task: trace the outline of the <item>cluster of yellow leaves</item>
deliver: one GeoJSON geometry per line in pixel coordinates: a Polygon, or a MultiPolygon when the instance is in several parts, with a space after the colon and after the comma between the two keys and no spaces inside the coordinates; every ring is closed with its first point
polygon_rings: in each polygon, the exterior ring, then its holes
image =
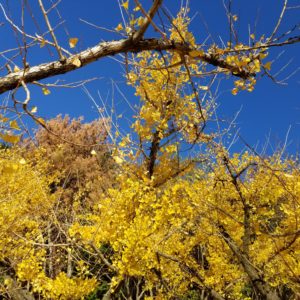
{"type": "MultiPolygon", "coordinates": [[[[46,174],[47,167],[48,163],[43,159],[44,154],[43,151],[32,152],[32,159],[34,157],[38,164],[33,164],[23,158],[20,149],[15,148],[11,149],[4,149],[0,151],[0,190],[1,200],[0,223],[0,260],[10,262],[16,274],[16,280],[21,283],[26,282],[30,284],[33,291],[39,293],[47,299],[79,299],[93,291],[96,285],[96,278],[87,279],[85,274],[69,278],[66,273],[60,273],[55,278],[51,278],[45,273],[49,248],[51,245],[47,244],[47,231],[54,217],[54,208],[56,204],[56,200],[49,192],[49,184],[55,181],[55,174],[46,174]]],[[[1,290],[2,293],[9,292],[11,280],[7,280],[6,285],[1,290]]]]}
{"type": "MultiPolygon", "coordinates": [[[[199,133],[209,114],[209,108],[206,108],[205,103],[195,97],[195,92],[190,90],[187,84],[190,78],[179,54],[172,52],[168,53],[163,56],[158,53],[148,52],[143,52],[136,55],[134,67],[128,75],[128,84],[133,86],[135,90],[135,95],[139,97],[142,105],[134,123],[132,127],[143,145],[153,142],[154,137],[160,141],[165,141],[175,132],[180,132],[181,139],[190,142],[197,142],[201,139],[199,133]]],[[[166,142],[170,147],[159,152],[160,169],[155,173],[162,178],[165,172],[165,178],[169,176],[171,166],[168,162],[177,154],[177,143],[166,142]]],[[[181,12],[175,20],[176,26],[170,30],[170,38],[174,40],[182,39],[178,33],[179,30],[185,33],[185,37],[190,43],[194,43],[194,38],[192,34],[187,32],[187,28],[189,21],[181,12]]],[[[200,73],[201,69],[200,66],[192,63],[189,67],[192,74],[200,73]]],[[[142,177],[147,177],[147,169],[138,168],[137,173],[142,177]]],[[[207,86],[200,86],[199,89],[206,91],[207,86]]]]}
{"type": "Polygon", "coordinates": [[[190,19],[187,14],[189,10],[183,9],[181,9],[176,18],[173,19],[173,25],[170,30],[170,38],[172,41],[179,42],[183,42],[187,43],[192,47],[196,46],[195,45],[195,38],[193,34],[188,30],[188,27],[190,23],[190,19]]]}
{"type": "Polygon", "coordinates": [[[14,144],[20,141],[20,135],[18,135],[14,132],[19,131],[20,131],[20,128],[17,121],[15,120],[10,120],[10,118],[3,116],[5,115],[0,114],[0,122],[1,128],[0,137],[5,143],[9,143],[14,144]]]}
{"type": "MultiPolygon", "coordinates": [[[[141,27],[145,20],[145,17],[143,16],[136,16],[136,13],[140,11],[140,6],[136,6],[133,10],[134,14],[131,14],[130,17],[129,23],[125,25],[125,28],[124,28],[122,23],[119,23],[115,28],[116,31],[118,32],[123,31],[127,34],[133,33],[132,32],[135,27],[141,27]]],[[[124,10],[128,12],[129,8],[129,1],[124,1],[121,5],[121,6],[124,10]]]]}
{"type": "MultiPolygon", "coordinates": [[[[245,290],[249,285],[248,275],[224,238],[224,231],[270,285],[276,287],[284,285],[295,292],[299,292],[298,279],[300,275],[299,228],[298,224],[300,191],[300,174],[293,162],[283,161],[277,156],[263,160],[248,154],[234,156],[225,160],[229,155],[223,151],[211,156],[209,170],[196,169],[188,160],[181,162],[178,152],[181,144],[205,144],[213,154],[212,135],[204,134],[203,130],[210,116],[213,104],[198,97],[210,89],[205,83],[191,86],[191,77],[206,72],[207,64],[201,60],[205,55],[223,61],[228,66],[222,71],[236,75],[245,73],[256,74],[263,69],[270,70],[271,63],[262,64],[267,48],[247,52],[247,46],[241,44],[223,49],[213,46],[206,51],[196,46],[195,37],[188,30],[189,20],[184,9],[174,20],[169,35],[171,41],[189,44],[192,50],[187,57],[172,51],[165,53],[142,52],[133,57],[134,65],[128,74],[128,83],[133,86],[141,102],[141,107],[132,126],[139,141],[139,148],[133,152],[131,136],[125,136],[112,154],[114,161],[123,168],[119,175],[116,186],[112,188],[87,210],[83,211],[81,203],[90,187],[86,186],[75,193],[69,206],[57,201],[49,191],[49,186],[57,179],[55,174],[45,174],[47,167],[42,158],[42,152],[36,151],[35,165],[26,161],[16,149],[2,150],[0,157],[0,182],[3,206],[0,215],[0,258],[12,260],[18,281],[29,283],[32,290],[46,298],[55,299],[80,299],[92,292],[99,283],[97,277],[90,272],[93,267],[81,259],[73,260],[72,265],[76,271],[73,277],[62,271],[51,277],[44,271],[49,268],[48,250],[53,246],[47,236],[49,228],[57,230],[64,220],[67,224],[64,236],[65,245],[57,246],[57,260],[72,256],[75,244],[85,255],[96,249],[101,253],[101,247],[105,245],[111,247],[107,262],[103,254],[101,262],[113,271],[110,285],[113,290],[126,278],[143,278],[145,297],[150,300],[153,290],[158,299],[169,299],[183,295],[192,287],[213,289],[231,299],[248,299],[245,290]],[[149,164],[153,158],[154,173],[149,176],[149,164]]],[[[234,95],[240,90],[252,91],[256,82],[254,76],[235,80],[234,95]]],[[[18,123],[1,117],[1,122],[9,125],[9,130],[18,130],[18,123]]],[[[142,24],[143,18],[131,18],[129,29],[142,24]]],[[[18,140],[13,136],[6,133],[0,136],[4,141],[13,143],[18,140]]],[[[72,49],[76,46],[78,38],[71,38],[68,43],[72,49]]],[[[72,63],[77,67],[81,66],[80,57],[74,57],[72,63]]],[[[129,1],[122,1],[121,6],[127,11],[129,7],[129,1]]],[[[51,92],[45,87],[41,90],[46,96],[51,92]]],[[[94,149],[89,153],[96,158],[98,152],[94,149]]],[[[123,25],[118,24],[116,31],[124,30],[123,25]]]]}
{"type": "MultiPolygon", "coordinates": [[[[243,291],[249,283],[247,274],[224,240],[219,230],[220,225],[224,228],[238,247],[243,248],[243,237],[245,233],[244,220],[244,204],[224,165],[217,162],[212,171],[208,173],[198,171],[197,180],[179,179],[170,182],[159,188],[134,178],[120,177],[120,188],[110,190],[108,197],[101,200],[99,206],[95,207],[94,216],[89,219],[94,224],[84,225],[84,219],[71,228],[71,235],[79,237],[88,245],[92,240],[98,246],[109,243],[113,250],[112,262],[117,271],[113,284],[117,285],[125,276],[142,277],[146,280],[145,289],[149,291],[154,288],[161,293],[161,299],[169,299],[176,295],[182,295],[188,291],[191,284],[213,288],[221,294],[225,293],[235,299],[246,299],[243,291]],[[169,292],[164,290],[158,272],[169,286],[169,292]]],[[[249,259],[273,286],[284,284],[295,291],[299,290],[297,279],[300,275],[299,261],[300,257],[299,239],[293,240],[299,229],[297,220],[300,210],[299,205],[294,205],[300,200],[300,173],[295,169],[290,173],[286,173],[291,166],[288,162],[279,161],[276,157],[261,163],[258,158],[245,153],[242,157],[235,155],[230,162],[237,173],[251,163],[240,182],[241,194],[251,209],[250,227],[251,233],[251,243],[249,251],[249,259]],[[286,250],[278,250],[290,243],[286,250]]]]}

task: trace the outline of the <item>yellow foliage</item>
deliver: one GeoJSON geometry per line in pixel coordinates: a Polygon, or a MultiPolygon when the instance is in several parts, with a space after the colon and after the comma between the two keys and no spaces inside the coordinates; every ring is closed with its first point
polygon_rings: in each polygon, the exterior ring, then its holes
{"type": "MultiPolygon", "coordinates": [[[[284,288],[299,294],[300,262],[299,226],[300,174],[298,165],[291,160],[283,160],[277,155],[264,159],[247,153],[230,155],[215,140],[216,134],[204,132],[214,112],[215,102],[200,96],[209,94],[210,86],[206,81],[196,86],[191,78],[208,72],[207,65],[210,60],[220,60],[222,66],[212,70],[240,76],[234,83],[232,94],[236,95],[240,90],[252,91],[256,83],[254,75],[263,69],[270,70],[271,62],[262,63],[268,49],[259,47],[250,51],[248,46],[241,44],[231,45],[223,49],[213,45],[205,50],[197,46],[195,37],[188,29],[190,20],[183,8],[175,19],[169,33],[169,39],[174,43],[189,45],[192,50],[187,53],[168,51],[164,53],[145,51],[132,56],[133,66],[127,74],[128,84],[134,87],[136,96],[140,99],[141,105],[132,126],[138,142],[134,145],[132,136],[125,136],[109,155],[119,168],[116,184],[90,205],[89,209],[83,204],[90,189],[90,181],[82,189],[74,184],[75,193],[65,202],[49,189],[59,178],[56,173],[46,175],[48,162],[43,161],[43,149],[33,151],[33,161],[25,160],[19,148],[1,150],[0,161],[2,207],[0,214],[0,260],[10,261],[20,285],[26,282],[32,291],[47,299],[81,299],[88,295],[100,284],[99,273],[103,271],[112,280],[108,283],[111,293],[116,292],[128,283],[140,284],[146,299],[172,299],[184,296],[191,290],[213,291],[229,299],[250,299],[247,289],[253,290],[257,281],[265,283],[267,289],[284,288]],[[182,147],[186,145],[205,149],[191,158],[181,156],[182,147]]],[[[7,133],[0,136],[5,142],[16,143],[20,138],[7,133]]],[[[131,18],[131,27],[142,24],[143,18],[131,18]]],[[[81,67],[80,57],[72,57],[73,66],[81,67]]],[[[62,158],[64,151],[57,151],[54,158],[58,163],[62,158]]],[[[91,149],[86,154],[98,159],[98,151],[91,149]]],[[[70,47],[76,47],[77,37],[69,40],[70,47]]],[[[126,11],[129,7],[129,1],[122,1],[121,5],[126,11]]],[[[17,130],[19,125],[12,120],[10,127],[17,130]]],[[[45,87],[41,90],[46,96],[51,92],[45,87]]],[[[115,29],[119,31],[124,29],[121,23],[115,29]]],[[[2,123],[9,121],[1,116],[2,123]]],[[[64,144],[56,147],[63,150],[64,144]]],[[[249,38],[256,39],[252,33],[249,38]]],[[[233,20],[238,21],[235,14],[233,20]]]]}
{"type": "Polygon", "coordinates": [[[80,237],[87,245],[93,240],[98,246],[109,243],[113,249],[112,263],[118,271],[114,280],[114,285],[118,285],[125,276],[145,278],[145,287],[160,289],[161,283],[154,270],[158,270],[162,277],[167,280],[170,292],[162,292],[163,299],[186,293],[191,283],[204,287],[210,287],[222,294],[224,290],[235,299],[244,299],[243,289],[248,285],[249,277],[220,233],[220,227],[225,228],[235,244],[242,249],[245,245],[243,241],[247,230],[244,223],[245,213],[245,202],[251,208],[250,227],[249,259],[263,274],[273,287],[283,283],[298,291],[296,279],[300,276],[298,264],[299,256],[299,241],[295,240],[287,250],[277,251],[295,238],[289,232],[297,232],[297,218],[300,208],[294,205],[300,198],[300,172],[293,171],[292,177],[286,177],[285,170],[291,166],[289,161],[279,162],[275,156],[263,163],[256,157],[246,153],[241,157],[237,155],[229,159],[233,169],[238,173],[245,169],[245,173],[238,190],[226,168],[221,162],[217,162],[210,173],[200,172],[195,180],[181,179],[172,180],[160,187],[154,187],[152,182],[145,182],[125,176],[120,177],[120,189],[111,189],[107,198],[101,199],[101,205],[95,209],[94,226],[77,225],[71,228],[71,235],[80,237]]]}
{"type": "MultiPolygon", "coordinates": [[[[47,164],[43,158],[43,151],[31,152],[31,158],[39,163],[34,165],[21,156],[21,149],[14,148],[0,151],[0,184],[1,200],[0,223],[0,259],[3,261],[9,261],[16,274],[17,279],[20,283],[27,282],[32,286],[33,291],[41,294],[47,299],[81,299],[93,291],[96,285],[96,278],[87,278],[85,274],[69,278],[66,273],[61,273],[52,278],[45,273],[49,255],[48,250],[52,248],[51,243],[47,242],[49,226],[56,221],[55,206],[57,207],[56,199],[49,193],[49,184],[55,180],[55,174],[46,174],[47,164]]],[[[66,246],[59,246],[63,248],[66,246]]]]}

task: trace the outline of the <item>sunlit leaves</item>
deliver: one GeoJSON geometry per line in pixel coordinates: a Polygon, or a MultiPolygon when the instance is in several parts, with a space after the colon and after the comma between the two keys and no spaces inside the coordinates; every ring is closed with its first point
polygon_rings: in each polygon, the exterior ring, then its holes
{"type": "Polygon", "coordinates": [[[193,50],[189,52],[189,56],[193,57],[193,58],[197,57],[201,57],[204,53],[204,51],[202,50],[193,50]]]}
{"type": "Polygon", "coordinates": [[[26,164],[26,160],[23,158],[22,157],[19,161],[19,163],[23,165],[26,164]]]}
{"type": "Polygon", "coordinates": [[[38,109],[37,106],[36,106],[32,107],[33,108],[29,111],[33,114],[36,113],[38,109]]]}
{"type": "Polygon", "coordinates": [[[231,92],[232,92],[233,95],[237,95],[238,91],[238,88],[233,88],[231,92]]]}
{"type": "Polygon", "coordinates": [[[199,89],[204,91],[208,91],[209,89],[209,87],[207,86],[198,86],[199,89]]]}
{"type": "Polygon", "coordinates": [[[36,121],[37,123],[42,125],[46,125],[46,123],[44,119],[40,117],[36,119],[36,121]]]}
{"type": "Polygon", "coordinates": [[[78,42],[78,38],[74,37],[69,39],[69,44],[70,48],[75,48],[78,42]]]}
{"type": "Polygon", "coordinates": [[[129,0],[125,1],[120,5],[126,10],[130,9],[129,8],[129,0]]]}
{"type": "Polygon", "coordinates": [[[16,135],[1,133],[0,134],[0,138],[5,142],[14,144],[20,141],[20,136],[16,135]]]}
{"type": "Polygon", "coordinates": [[[16,64],[13,69],[14,72],[19,72],[20,70],[20,69],[16,64]]]}
{"type": "Polygon", "coordinates": [[[119,156],[113,156],[114,161],[118,164],[121,164],[125,161],[119,156]]]}
{"type": "Polygon", "coordinates": [[[42,90],[43,94],[46,96],[50,94],[51,92],[47,87],[43,87],[42,90]]]}
{"type": "MultiPolygon", "coordinates": [[[[121,289],[126,279],[139,279],[144,295],[154,295],[158,300],[185,297],[189,290],[195,288],[215,290],[229,299],[246,299],[246,289],[252,284],[239,258],[228,246],[222,228],[247,258],[272,286],[281,288],[282,283],[293,290],[297,283],[294,279],[299,277],[299,241],[289,244],[297,230],[299,209],[296,204],[300,196],[299,173],[292,162],[278,157],[260,159],[247,153],[231,156],[215,140],[219,137],[211,124],[214,119],[215,107],[212,90],[212,82],[203,77],[220,73],[236,76],[231,94],[236,95],[241,91],[253,91],[256,82],[255,75],[263,70],[270,70],[271,62],[264,62],[268,49],[262,45],[264,39],[260,38],[252,48],[248,45],[231,41],[222,47],[196,44],[195,38],[188,28],[190,20],[183,8],[166,34],[172,42],[187,45],[193,50],[180,53],[175,51],[155,52],[146,51],[132,56],[128,61],[127,79],[139,101],[132,124],[132,136],[124,134],[117,126],[113,130],[118,141],[101,151],[99,138],[99,126],[88,126],[79,132],[80,121],[61,120],[63,125],[37,118],[36,122],[56,133],[55,138],[45,130],[38,137],[43,146],[27,154],[27,144],[20,154],[8,145],[0,158],[1,185],[4,202],[0,215],[0,256],[11,263],[17,281],[40,297],[55,299],[82,299],[103,282],[102,271],[112,291],[121,289]],[[116,169],[116,181],[107,188],[103,188],[109,177],[101,174],[97,164],[105,169],[116,169]],[[184,147],[202,149],[191,157],[184,147]],[[290,245],[288,251],[279,251],[284,245],[290,245]],[[250,242],[245,246],[246,236],[250,242]],[[245,207],[251,211],[246,215],[245,207]],[[82,142],[83,136],[88,138],[82,142]],[[110,250],[101,252],[103,248],[110,250]]],[[[128,14],[129,1],[119,1],[129,21],[118,24],[114,31],[130,34],[147,19],[128,14]]],[[[1,115],[4,130],[0,136],[4,143],[18,143],[21,135],[15,136],[13,132],[20,129],[17,122],[1,115]]],[[[82,67],[81,57],[77,55],[67,59],[68,66],[82,67]]],[[[79,38],[69,38],[69,48],[76,48],[79,38]]],[[[114,120],[118,121],[124,116],[117,111],[114,120]]],[[[42,93],[49,96],[50,90],[43,86],[42,93]]],[[[251,33],[250,38],[253,45],[256,37],[251,33]]],[[[37,107],[32,107],[31,114],[37,113],[37,107]]],[[[232,21],[238,21],[237,15],[232,15],[232,21]]]]}
{"type": "Polygon", "coordinates": [[[12,120],[12,122],[11,120],[9,124],[11,128],[16,130],[20,130],[20,128],[17,121],[16,120],[12,120]]]}
{"type": "MultiPolygon", "coordinates": [[[[120,176],[121,189],[111,189],[107,198],[102,199],[99,212],[94,216],[95,227],[75,225],[72,229],[72,235],[80,234],[82,241],[92,238],[102,243],[110,242],[116,254],[112,258],[113,263],[118,269],[119,275],[115,277],[116,283],[126,276],[142,276],[150,286],[154,287],[160,283],[152,276],[151,270],[157,266],[157,252],[174,259],[160,259],[161,276],[168,279],[168,284],[176,289],[179,279],[182,290],[178,288],[177,293],[189,290],[188,282],[198,280],[193,275],[180,268],[180,264],[187,264],[203,276],[206,284],[218,291],[224,291],[234,299],[243,299],[243,289],[248,283],[247,276],[218,232],[218,225],[223,224],[236,244],[241,246],[243,234],[243,204],[239,199],[239,195],[224,165],[217,161],[213,170],[208,173],[198,171],[197,178],[191,181],[178,178],[161,188],[151,188],[151,182],[143,182],[134,177],[120,176]],[[202,265],[192,254],[196,246],[201,248],[208,264],[202,265]],[[233,282],[232,286],[226,290],[226,282],[233,282]],[[178,263],[170,263],[176,259],[178,263]]],[[[299,186],[294,197],[300,197],[299,173],[297,180],[294,172],[287,177],[283,171],[289,162],[276,163],[276,159],[264,162],[268,165],[260,164],[259,158],[244,153],[243,157],[236,155],[231,158],[231,165],[237,173],[247,167],[244,176],[240,191],[251,206],[253,213],[251,221],[255,235],[250,251],[250,257],[263,269],[268,280],[274,275],[274,267],[278,260],[268,261],[278,247],[271,241],[275,238],[267,234],[264,227],[273,217],[278,205],[285,210],[285,217],[281,215],[281,224],[291,221],[294,226],[296,221],[289,220],[289,215],[293,214],[293,196],[289,196],[283,185],[283,179],[285,187],[299,186]],[[277,170],[275,175],[273,169],[277,170]]],[[[282,253],[297,273],[294,253],[282,253]]],[[[281,263],[279,275],[287,279],[290,275],[286,274],[288,267],[281,263]]],[[[282,233],[290,227],[277,225],[276,233],[282,233]]],[[[165,152],[173,152],[177,147],[169,145],[165,152]]],[[[295,243],[293,249],[298,248],[295,243]]],[[[276,243],[281,243],[279,238],[276,243]]]]}
{"type": "Polygon", "coordinates": [[[264,64],[264,68],[269,71],[271,70],[271,62],[266,62],[268,63],[264,64]]]}
{"type": "Polygon", "coordinates": [[[122,23],[119,23],[117,27],[115,29],[116,31],[120,31],[124,29],[122,23]]]}
{"type": "Polygon", "coordinates": [[[40,43],[40,48],[41,48],[45,47],[46,43],[45,39],[42,39],[40,43]]]}

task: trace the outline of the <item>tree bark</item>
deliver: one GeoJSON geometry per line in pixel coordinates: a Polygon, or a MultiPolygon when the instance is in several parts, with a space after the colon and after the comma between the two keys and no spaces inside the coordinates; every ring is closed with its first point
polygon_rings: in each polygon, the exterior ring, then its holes
{"type": "MultiPolygon", "coordinates": [[[[175,51],[183,55],[188,55],[189,52],[193,50],[190,46],[184,43],[176,43],[172,41],[168,41],[159,39],[143,39],[136,42],[131,38],[114,41],[104,42],[100,43],[77,54],[72,55],[64,60],[58,60],[41,64],[36,66],[30,67],[20,71],[11,73],[3,77],[0,77],[0,94],[14,89],[20,86],[21,82],[30,83],[58,75],[67,73],[83,67],[102,58],[122,53],[135,53],[152,50],[159,51],[163,51],[167,50],[171,51],[175,51]]],[[[243,78],[247,78],[255,75],[249,73],[229,64],[224,60],[207,53],[205,53],[196,58],[214,66],[226,69],[236,76],[243,78]]]]}

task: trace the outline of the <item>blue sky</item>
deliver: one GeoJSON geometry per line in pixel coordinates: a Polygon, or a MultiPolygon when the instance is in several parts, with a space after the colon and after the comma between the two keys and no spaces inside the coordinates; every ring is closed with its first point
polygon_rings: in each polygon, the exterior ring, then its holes
{"type": "MultiPolygon", "coordinates": [[[[236,127],[247,142],[252,145],[264,145],[269,136],[270,142],[270,152],[285,141],[287,135],[288,146],[287,152],[294,153],[299,151],[300,143],[300,112],[299,93],[300,73],[297,73],[287,81],[288,85],[277,85],[269,78],[261,77],[252,93],[242,92],[235,96],[231,95],[232,80],[223,80],[220,87],[218,115],[223,119],[231,120],[239,110],[236,127]]],[[[68,48],[68,37],[66,30],[71,37],[78,37],[79,41],[75,51],[79,51],[94,45],[102,40],[118,39],[120,37],[113,33],[96,29],[79,20],[82,19],[97,25],[111,29],[116,27],[121,20],[120,11],[116,0],[79,0],[73,1],[63,0],[58,7],[62,18],[65,22],[57,31],[57,36],[61,44],[68,48]]],[[[126,85],[124,77],[123,66],[114,60],[107,58],[92,64],[84,68],[60,77],[68,82],[76,81],[95,77],[100,78],[86,85],[87,89],[101,107],[100,94],[106,103],[109,113],[111,104],[114,103],[114,113],[117,115],[122,113],[124,118],[118,121],[125,132],[127,130],[131,113],[130,108],[117,89],[119,89],[131,104],[137,103],[132,89],[126,85]]],[[[32,87],[32,105],[37,105],[40,115],[46,118],[50,118],[60,113],[76,117],[82,115],[88,121],[98,117],[98,113],[93,103],[82,89],[51,89],[51,94],[47,96],[43,95],[40,88],[32,87]]],[[[249,30],[257,36],[270,34],[275,26],[284,1],[265,0],[241,1],[235,0],[232,6],[232,13],[238,15],[236,26],[240,42],[248,43],[249,30]]],[[[228,26],[222,0],[190,0],[190,15],[193,19],[191,29],[194,33],[198,42],[202,42],[210,35],[212,40],[218,44],[223,40],[228,41],[228,26]]],[[[284,65],[291,62],[277,78],[282,79],[298,69],[300,65],[299,50],[300,45],[295,44],[284,48],[271,49],[269,59],[274,61],[272,65],[272,71],[275,75],[284,65]]],[[[38,11],[37,1],[29,1],[39,29],[28,14],[25,17],[25,28],[28,33],[35,34],[46,29],[45,24],[38,11]]],[[[52,50],[52,57],[46,48],[41,49],[37,47],[28,51],[28,62],[33,65],[56,59],[56,53],[52,50]]],[[[8,25],[0,26],[0,34],[1,40],[0,51],[16,46],[16,40],[8,25]]],[[[278,32],[283,33],[291,29],[294,25],[299,24],[299,9],[289,9],[278,32]]],[[[16,23],[20,24],[20,0],[0,0],[1,4],[5,7],[9,3],[11,13],[16,23]]],[[[164,0],[165,5],[174,15],[180,6],[181,0],[164,0]]],[[[61,21],[54,11],[50,16],[54,25],[61,21]]],[[[299,4],[299,0],[289,0],[289,7],[299,4]]],[[[238,143],[233,147],[233,151],[241,149],[242,145],[238,143]]],[[[57,78],[52,78],[46,81],[53,83],[57,78]]],[[[1,11],[0,16],[0,23],[4,21],[1,11]]],[[[146,7],[152,2],[144,0],[146,7]]],[[[28,126],[32,126],[32,122],[27,119],[28,126]]],[[[293,33],[299,36],[299,29],[293,33]]],[[[1,66],[5,58],[1,57],[1,66]]],[[[51,1],[45,0],[46,5],[51,1]]],[[[5,75],[1,70],[0,76],[5,75]]],[[[147,37],[151,37],[151,30],[147,37]]],[[[134,0],[130,0],[131,6],[134,0]]],[[[1,100],[5,99],[2,94],[1,100]]]]}

